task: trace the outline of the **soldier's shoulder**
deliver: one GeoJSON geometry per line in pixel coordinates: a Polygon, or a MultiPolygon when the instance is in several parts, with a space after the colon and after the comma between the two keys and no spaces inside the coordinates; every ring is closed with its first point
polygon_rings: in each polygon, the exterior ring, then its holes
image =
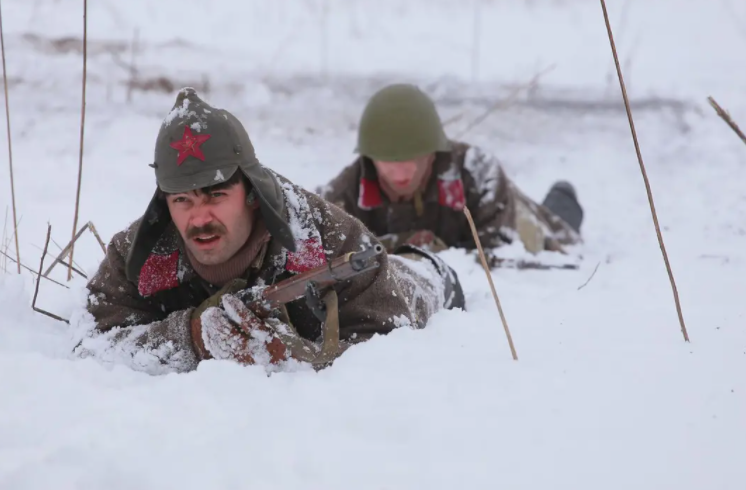
{"type": "Polygon", "coordinates": [[[376,243],[375,236],[364,226],[362,222],[331,202],[281,176],[277,175],[288,206],[288,219],[295,233],[304,237],[317,235],[323,244],[326,251],[334,256],[353,250],[360,250],[361,245],[366,244],[376,243]]]}
{"type": "Polygon", "coordinates": [[[316,222],[323,222],[325,216],[331,212],[332,204],[316,193],[306,189],[287,178],[273,171],[273,173],[278,180],[288,206],[288,218],[292,220],[291,216],[301,219],[301,221],[312,220],[316,222]]]}
{"type": "Polygon", "coordinates": [[[316,188],[316,193],[325,199],[332,200],[339,199],[342,194],[350,191],[354,192],[358,187],[354,184],[358,182],[361,174],[360,159],[357,158],[347,165],[335,176],[325,184],[321,185],[316,188]]]}
{"type": "Polygon", "coordinates": [[[474,146],[470,143],[464,141],[458,140],[453,140],[453,139],[449,141],[451,150],[450,150],[454,157],[463,156],[468,150],[474,146]]]}
{"type": "Polygon", "coordinates": [[[123,229],[113,235],[112,239],[110,241],[109,246],[114,248],[117,253],[123,257],[127,255],[133,243],[137,231],[143,218],[141,217],[132,222],[123,229]]]}
{"type": "Polygon", "coordinates": [[[341,223],[356,219],[347,213],[340,205],[306,189],[296,186],[296,190],[305,199],[314,218],[322,224],[327,225],[331,222],[341,223]]]}
{"type": "Polygon", "coordinates": [[[459,142],[454,151],[454,162],[463,173],[467,173],[477,181],[490,177],[494,174],[499,173],[502,168],[502,163],[496,155],[483,147],[469,143],[459,142]]]}
{"type": "Polygon", "coordinates": [[[300,189],[308,204],[315,221],[323,233],[330,233],[334,235],[342,234],[348,237],[367,235],[371,237],[374,236],[367,228],[361,220],[349,213],[341,206],[304,189],[300,189]]]}

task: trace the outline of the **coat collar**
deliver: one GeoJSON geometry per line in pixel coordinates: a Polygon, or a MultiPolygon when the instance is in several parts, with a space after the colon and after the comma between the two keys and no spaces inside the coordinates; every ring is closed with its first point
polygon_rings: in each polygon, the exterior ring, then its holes
{"type": "MultiPolygon", "coordinates": [[[[457,154],[453,152],[439,152],[436,156],[431,174],[423,195],[423,202],[432,202],[459,211],[463,210],[465,203],[465,193],[460,168],[457,163],[457,154]]],[[[376,169],[373,163],[369,158],[361,156],[358,161],[360,168],[360,174],[357,206],[363,210],[372,210],[389,203],[389,199],[381,189],[376,169]]]]}
{"type": "MultiPolygon", "coordinates": [[[[266,283],[270,283],[283,273],[298,274],[327,263],[329,259],[326,255],[321,235],[313,219],[313,213],[307,199],[300,199],[294,195],[293,204],[285,207],[285,218],[288,223],[295,223],[301,234],[295,237],[296,252],[291,252],[282,246],[278,240],[271,238],[266,247],[251,266],[266,283]]],[[[147,297],[157,293],[178,287],[199,277],[190,263],[186,253],[184,243],[174,223],[170,221],[147,256],[139,273],[137,287],[141,296],[147,297]]],[[[298,186],[292,186],[293,192],[299,193],[303,192],[298,186]]],[[[283,188],[284,193],[290,192],[283,188]]]]}

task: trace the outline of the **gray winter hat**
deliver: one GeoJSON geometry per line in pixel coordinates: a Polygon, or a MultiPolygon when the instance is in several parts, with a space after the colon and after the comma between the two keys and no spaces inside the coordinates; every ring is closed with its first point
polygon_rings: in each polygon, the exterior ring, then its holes
{"type": "MultiPolygon", "coordinates": [[[[244,127],[238,119],[228,111],[212,107],[201,99],[193,88],[184,88],[179,91],[174,106],[162,122],[156,141],[153,164],[158,188],[165,193],[185,192],[219,184],[228,180],[240,169],[252,185],[254,193],[259,203],[262,217],[270,234],[286,249],[295,252],[295,242],[289,226],[285,219],[286,211],[282,189],[274,174],[258,162],[253,145],[244,127]]],[[[127,277],[134,281],[152,248],[171,220],[166,203],[158,195],[157,190],[137,231],[127,262],[127,277]]]]}

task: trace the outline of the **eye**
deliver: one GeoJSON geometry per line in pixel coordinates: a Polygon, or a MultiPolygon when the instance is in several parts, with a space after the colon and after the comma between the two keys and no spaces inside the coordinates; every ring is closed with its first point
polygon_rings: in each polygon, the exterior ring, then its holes
{"type": "Polygon", "coordinates": [[[187,202],[187,199],[185,197],[181,196],[180,196],[172,199],[172,202],[177,203],[182,203],[187,202]]]}
{"type": "Polygon", "coordinates": [[[216,192],[211,192],[210,195],[211,198],[216,198],[223,197],[227,195],[224,191],[214,191],[216,192]]]}

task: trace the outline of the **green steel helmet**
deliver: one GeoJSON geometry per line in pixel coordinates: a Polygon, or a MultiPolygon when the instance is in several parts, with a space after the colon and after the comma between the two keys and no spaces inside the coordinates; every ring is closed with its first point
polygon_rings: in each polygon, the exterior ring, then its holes
{"type": "Polygon", "coordinates": [[[366,106],[361,117],[358,133],[357,152],[372,159],[382,161],[405,161],[433,152],[450,151],[450,145],[434,103],[424,92],[414,85],[408,84],[394,84],[383,88],[373,95],[366,106]]]}

